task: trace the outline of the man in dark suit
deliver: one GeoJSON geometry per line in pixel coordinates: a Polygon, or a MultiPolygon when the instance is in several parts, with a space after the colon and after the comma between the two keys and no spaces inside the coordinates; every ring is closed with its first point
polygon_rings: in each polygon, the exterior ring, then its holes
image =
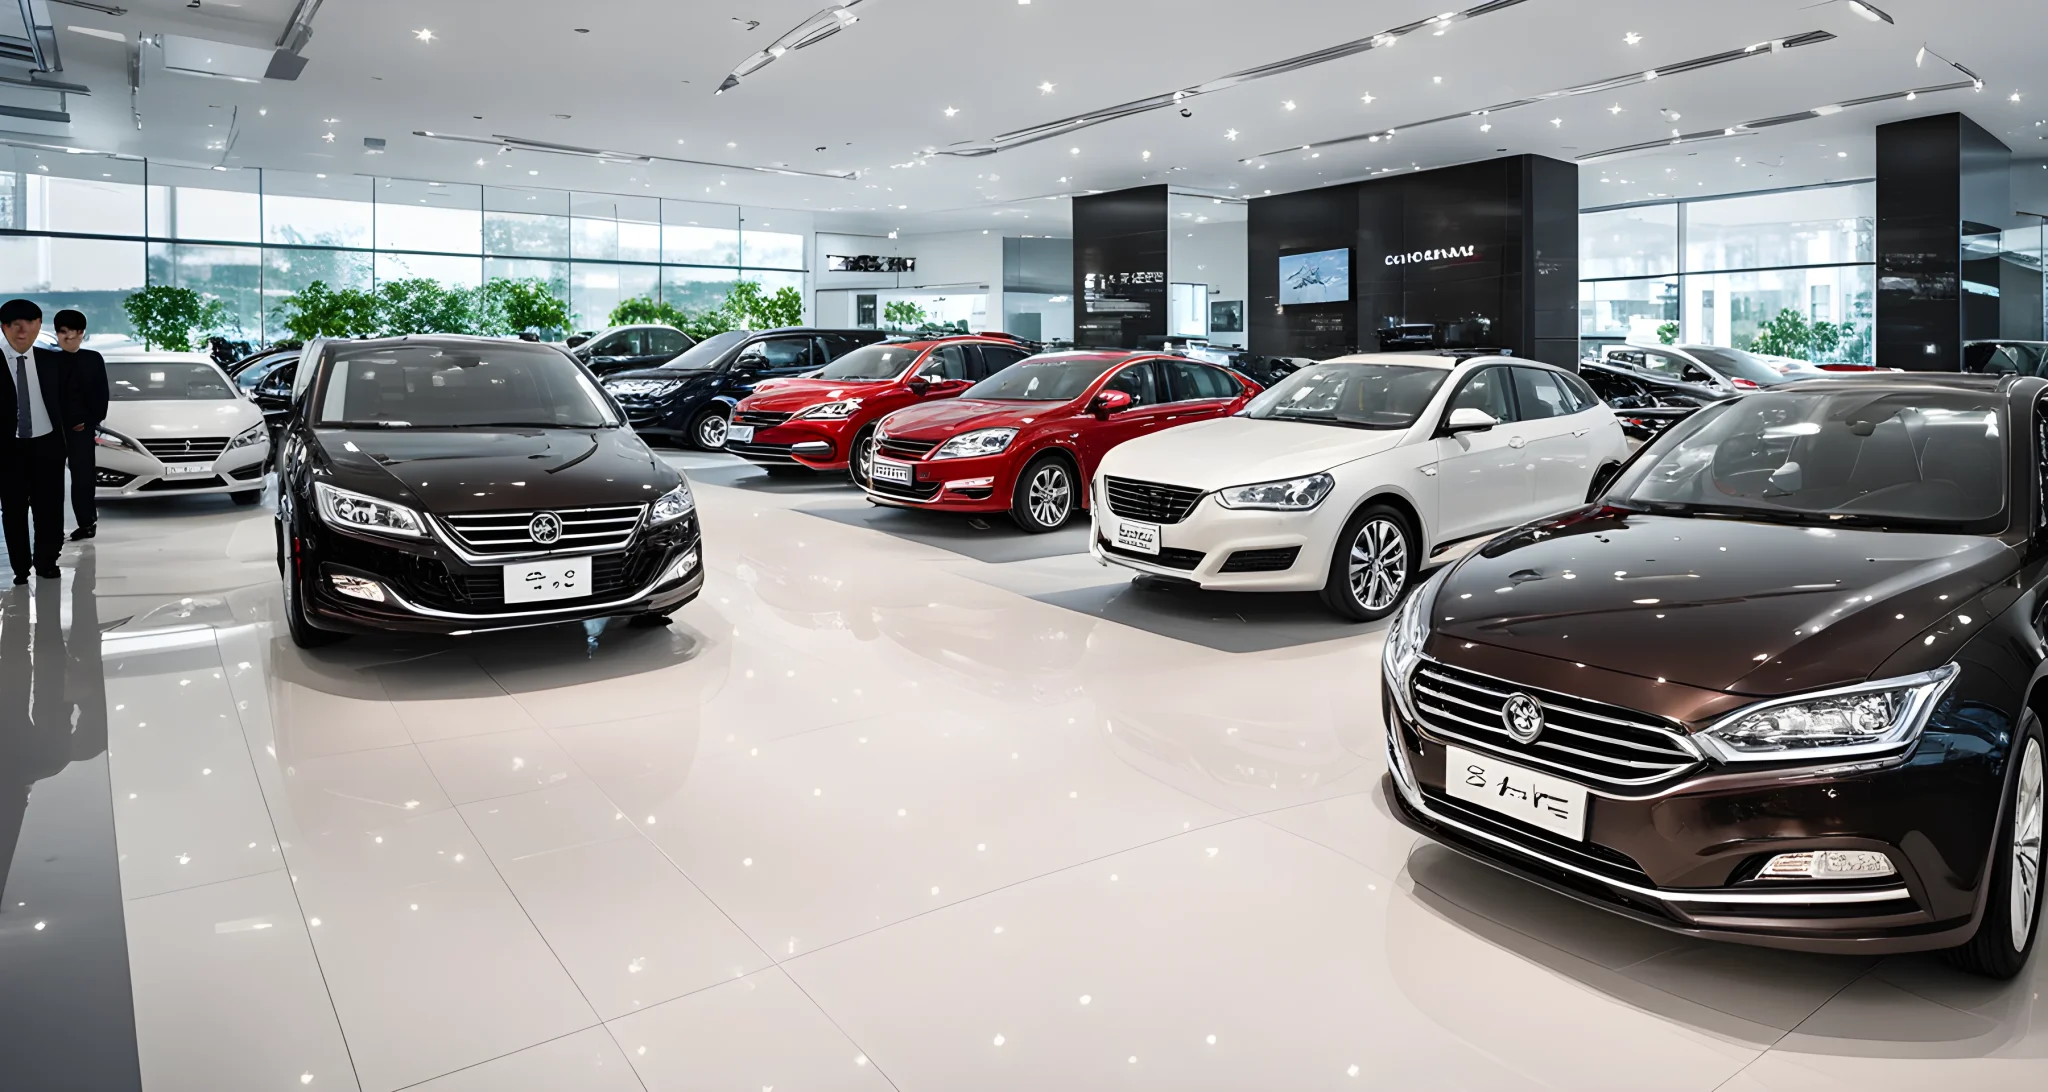
{"type": "Polygon", "coordinates": [[[31,567],[42,580],[60,579],[57,562],[63,541],[63,474],[66,413],[61,355],[34,346],[42,325],[42,310],[31,301],[16,298],[0,305],[0,403],[0,419],[9,423],[0,441],[0,517],[16,586],[27,583],[31,567]],[[34,527],[33,552],[30,540],[31,515],[34,527]]]}
{"type": "Polygon", "coordinates": [[[68,426],[64,433],[70,477],[70,493],[76,528],[71,536],[73,542],[96,537],[96,452],[98,427],[106,417],[110,395],[105,361],[97,351],[81,348],[88,322],[82,312],[68,309],[57,312],[53,321],[57,340],[65,358],[63,363],[67,400],[68,426]]]}

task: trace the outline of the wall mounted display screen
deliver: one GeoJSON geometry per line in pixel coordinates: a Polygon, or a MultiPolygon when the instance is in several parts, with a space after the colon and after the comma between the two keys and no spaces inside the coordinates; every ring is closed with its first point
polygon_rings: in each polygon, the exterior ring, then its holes
{"type": "Polygon", "coordinates": [[[1350,265],[1350,249],[1338,249],[1284,256],[1279,259],[1280,271],[1279,301],[1282,306],[1308,304],[1348,302],[1351,298],[1350,265]]]}

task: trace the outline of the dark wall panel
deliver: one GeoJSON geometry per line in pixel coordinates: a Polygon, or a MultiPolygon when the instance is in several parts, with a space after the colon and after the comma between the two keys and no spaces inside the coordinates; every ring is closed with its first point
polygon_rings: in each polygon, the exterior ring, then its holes
{"type": "Polygon", "coordinates": [[[1998,259],[1964,261],[1963,237],[1995,230],[2010,216],[2010,151],[2001,142],[1961,114],[1945,114],[1883,125],[1877,128],[1877,278],[1876,362],[1881,366],[1933,371],[1959,371],[1964,340],[1999,336],[1998,259]]]}
{"type": "MultiPolygon", "coordinates": [[[[1325,357],[1341,354],[1358,341],[1359,292],[1378,292],[1378,285],[1365,279],[1356,251],[1352,258],[1353,302],[1279,308],[1279,264],[1281,256],[1358,246],[1360,206],[1351,186],[1289,194],[1289,200],[1261,199],[1249,203],[1247,325],[1251,351],[1268,354],[1325,357]],[[1283,349],[1260,348],[1261,344],[1289,346],[1283,349]]],[[[1390,225],[1376,225],[1378,230],[1398,230],[1398,209],[1390,225]]],[[[1399,306],[1397,285],[1394,306],[1399,306]]]]}
{"type": "Polygon", "coordinates": [[[1162,338],[1167,334],[1168,190],[1162,185],[1073,198],[1074,284],[1075,343],[1081,347],[1138,347],[1148,339],[1162,338]]]}

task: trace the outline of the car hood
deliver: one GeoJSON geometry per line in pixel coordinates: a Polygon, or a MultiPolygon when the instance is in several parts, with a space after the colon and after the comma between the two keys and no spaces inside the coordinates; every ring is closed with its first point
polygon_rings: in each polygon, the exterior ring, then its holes
{"type": "Polygon", "coordinates": [[[198,400],[113,401],[109,404],[105,427],[137,440],[232,437],[263,421],[262,412],[253,403],[241,398],[198,400]]]}
{"type": "Polygon", "coordinates": [[[1771,696],[1858,682],[2019,566],[2019,555],[1995,538],[1950,534],[1905,533],[1654,515],[1595,506],[1551,518],[1496,540],[1458,565],[1447,577],[1433,609],[1439,635],[1739,695],[1771,696]]]}
{"type": "Polygon", "coordinates": [[[867,382],[852,382],[817,379],[777,379],[768,381],[775,385],[766,390],[758,390],[741,401],[740,409],[779,412],[792,412],[844,398],[871,398],[879,393],[896,389],[896,384],[887,381],[867,382]]]}
{"type": "Polygon", "coordinates": [[[1121,445],[1104,457],[1102,473],[1207,490],[1318,473],[1399,447],[1408,430],[1372,431],[1297,422],[1228,417],[1193,423],[1144,436],[1121,445]]]}
{"type": "Polygon", "coordinates": [[[315,433],[332,481],[336,485],[445,514],[512,509],[553,509],[650,502],[675,485],[680,475],[656,457],[636,435],[625,429],[417,430],[322,430],[315,433]]]}
{"type": "Polygon", "coordinates": [[[958,398],[906,408],[887,417],[889,436],[911,439],[941,439],[976,429],[996,427],[1015,427],[1064,414],[1070,403],[1032,402],[997,402],[958,398]]]}

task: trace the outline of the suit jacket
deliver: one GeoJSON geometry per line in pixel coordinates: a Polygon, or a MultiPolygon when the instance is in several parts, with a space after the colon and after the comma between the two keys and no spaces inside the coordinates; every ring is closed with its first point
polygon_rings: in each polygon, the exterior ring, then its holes
{"type": "Polygon", "coordinates": [[[96,350],[82,349],[76,352],[55,354],[63,358],[68,418],[67,424],[95,426],[106,418],[110,396],[109,383],[105,361],[96,350]]]}
{"type": "MultiPolygon", "coordinates": [[[[45,408],[56,433],[63,433],[74,422],[67,412],[66,381],[64,368],[65,354],[37,346],[32,351],[45,408]]],[[[11,437],[15,435],[16,394],[14,380],[15,360],[13,347],[0,340],[0,423],[0,436],[11,437]]]]}

